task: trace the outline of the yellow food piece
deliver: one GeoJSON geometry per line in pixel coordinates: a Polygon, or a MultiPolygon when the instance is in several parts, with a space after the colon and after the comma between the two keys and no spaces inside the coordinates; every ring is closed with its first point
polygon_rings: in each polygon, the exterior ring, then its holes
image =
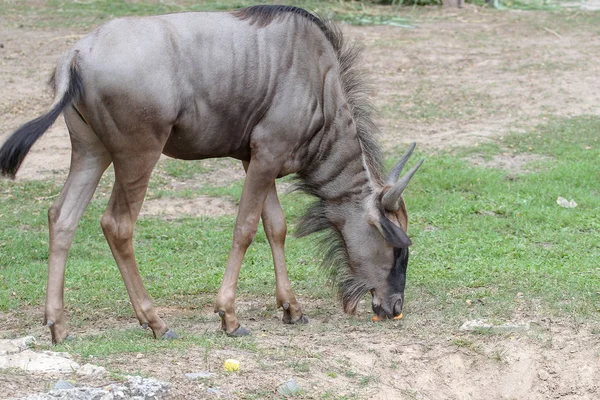
{"type": "Polygon", "coordinates": [[[400,314],[392,318],[395,320],[399,320],[403,318],[403,314],[401,312],[400,314]]]}
{"type": "Polygon", "coordinates": [[[234,359],[226,359],[224,363],[224,370],[229,372],[233,372],[238,371],[240,367],[240,363],[238,360],[234,359]]]}

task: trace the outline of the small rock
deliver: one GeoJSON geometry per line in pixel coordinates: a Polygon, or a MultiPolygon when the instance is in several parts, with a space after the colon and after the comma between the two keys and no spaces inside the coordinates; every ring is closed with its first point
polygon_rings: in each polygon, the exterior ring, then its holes
{"type": "Polygon", "coordinates": [[[483,320],[472,320],[464,322],[460,327],[459,330],[464,331],[469,331],[486,330],[497,333],[509,332],[520,331],[526,331],[530,329],[530,323],[505,323],[501,325],[496,325],[490,324],[483,320]]]}
{"type": "Polygon", "coordinates": [[[186,372],[185,377],[191,380],[195,380],[201,378],[208,378],[212,376],[214,374],[213,373],[205,371],[199,371],[201,372],[187,373],[186,372]]]}
{"type": "Polygon", "coordinates": [[[126,388],[129,389],[131,396],[139,396],[143,399],[154,399],[163,398],[168,392],[170,388],[170,384],[153,378],[143,378],[139,376],[128,376],[128,380],[125,384],[126,388]]]}
{"type": "Polygon", "coordinates": [[[544,370],[540,370],[538,373],[538,376],[541,380],[546,381],[550,378],[550,376],[548,372],[544,370]]]}
{"type": "Polygon", "coordinates": [[[82,366],[77,370],[77,375],[86,376],[104,376],[106,373],[106,369],[103,367],[91,364],[86,364],[82,366]]]}
{"type": "Polygon", "coordinates": [[[302,391],[301,387],[297,384],[293,377],[289,380],[285,383],[279,386],[278,391],[280,395],[285,396],[293,396],[298,394],[302,392],[302,391]]]}
{"type": "Polygon", "coordinates": [[[59,357],[67,359],[71,359],[72,358],[70,354],[66,352],[56,352],[48,350],[44,350],[40,353],[43,354],[54,357],[59,357]]]}
{"type": "Polygon", "coordinates": [[[482,320],[470,320],[472,321],[467,321],[462,324],[459,329],[459,330],[464,331],[473,331],[479,329],[490,329],[491,325],[482,320]]]}
{"type": "Polygon", "coordinates": [[[136,358],[139,359],[143,358],[145,356],[141,353],[137,353],[139,354],[136,354],[136,358]]]}
{"type": "Polygon", "coordinates": [[[59,390],[72,389],[76,387],[71,383],[67,381],[60,379],[62,380],[57,381],[53,388],[53,390],[59,390]]]}
{"type": "Polygon", "coordinates": [[[217,396],[223,396],[226,395],[222,392],[215,388],[207,388],[207,392],[210,394],[217,396]]]}
{"type": "Polygon", "coordinates": [[[35,337],[31,336],[26,336],[15,340],[15,342],[20,348],[24,350],[29,348],[35,345],[36,341],[35,337]]]}

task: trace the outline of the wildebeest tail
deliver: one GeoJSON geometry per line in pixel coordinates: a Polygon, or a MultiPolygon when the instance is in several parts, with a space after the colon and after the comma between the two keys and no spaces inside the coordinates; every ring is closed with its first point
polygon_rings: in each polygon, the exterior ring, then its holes
{"type": "Polygon", "coordinates": [[[45,114],[33,120],[28,122],[15,131],[6,141],[0,149],[0,175],[14,178],[21,164],[33,145],[50,127],[55,121],[67,105],[68,106],[73,101],[82,96],[83,88],[81,78],[77,70],[77,66],[74,57],[71,63],[64,66],[59,65],[55,73],[51,79],[51,84],[55,83],[55,101],[49,111],[45,114]]]}

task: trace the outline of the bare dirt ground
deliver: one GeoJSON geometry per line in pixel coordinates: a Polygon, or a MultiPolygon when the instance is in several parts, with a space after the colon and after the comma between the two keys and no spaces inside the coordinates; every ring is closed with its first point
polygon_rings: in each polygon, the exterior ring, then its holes
{"type": "MultiPolygon", "coordinates": [[[[184,353],[179,351],[107,358],[100,362],[110,370],[136,372],[173,382],[173,398],[210,398],[207,387],[218,388],[223,398],[241,398],[246,393],[260,393],[253,398],[277,398],[277,386],[293,376],[305,392],[299,398],[455,399],[600,399],[600,338],[583,323],[566,318],[558,321],[532,313],[523,313],[522,318],[533,323],[530,331],[497,335],[478,335],[463,333],[425,315],[408,316],[404,321],[371,328],[354,322],[369,317],[363,312],[356,317],[339,315],[339,306],[304,298],[302,303],[312,322],[308,326],[288,327],[271,317],[261,317],[251,302],[240,307],[240,314],[256,337],[257,351],[190,349],[184,353]],[[237,374],[222,373],[222,360],[231,357],[241,360],[242,370],[237,374]],[[188,381],[182,374],[206,369],[218,373],[208,380],[188,381]]],[[[427,10],[417,14],[417,29],[386,27],[343,27],[348,37],[366,43],[366,64],[374,83],[373,99],[380,112],[383,145],[389,151],[415,140],[428,152],[464,145],[473,145],[513,132],[520,132],[553,116],[600,115],[600,37],[598,30],[578,23],[581,12],[561,16],[539,12],[497,12],[469,6],[458,12],[427,10]]],[[[45,83],[61,53],[85,33],[62,29],[34,30],[0,28],[0,143],[19,125],[44,112],[52,100],[45,83]]],[[[58,122],[36,145],[20,171],[18,179],[64,178],[69,164],[70,147],[64,123],[58,122]]],[[[235,206],[228,201],[200,198],[147,204],[144,214],[174,218],[182,214],[197,215],[205,205],[211,214],[235,212],[235,206]]],[[[0,373],[0,399],[47,389],[56,376],[40,376],[15,371],[0,373]]],[[[175,325],[199,332],[217,330],[211,307],[193,310],[160,310],[175,325]],[[206,323],[187,318],[189,312],[205,317],[206,323]]],[[[39,309],[28,315],[9,313],[0,316],[8,336],[27,332],[48,341],[48,332],[36,324],[41,318],[39,309]]],[[[238,162],[234,174],[226,161],[204,179],[212,183],[211,176],[226,176],[225,181],[244,177],[238,162]]],[[[523,167],[523,161],[498,160],[498,168],[523,167]]],[[[111,321],[129,327],[135,324],[131,321],[111,321]]]]}

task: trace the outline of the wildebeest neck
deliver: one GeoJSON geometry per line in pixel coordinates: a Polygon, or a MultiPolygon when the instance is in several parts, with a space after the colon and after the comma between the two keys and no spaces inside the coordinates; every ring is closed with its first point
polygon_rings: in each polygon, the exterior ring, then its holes
{"type": "Polygon", "coordinates": [[[328,203],[341,203],[352,199],[361,200],[370,192],[370,175],[364,161],[364,156],[358,138],[354,135],[345,138],[340,136],[339,133],[333,132],[320,139],[319,153],[315,155],[310,165],[299,174],[302,181],[301,186],[304,190],[328,203]]]}

